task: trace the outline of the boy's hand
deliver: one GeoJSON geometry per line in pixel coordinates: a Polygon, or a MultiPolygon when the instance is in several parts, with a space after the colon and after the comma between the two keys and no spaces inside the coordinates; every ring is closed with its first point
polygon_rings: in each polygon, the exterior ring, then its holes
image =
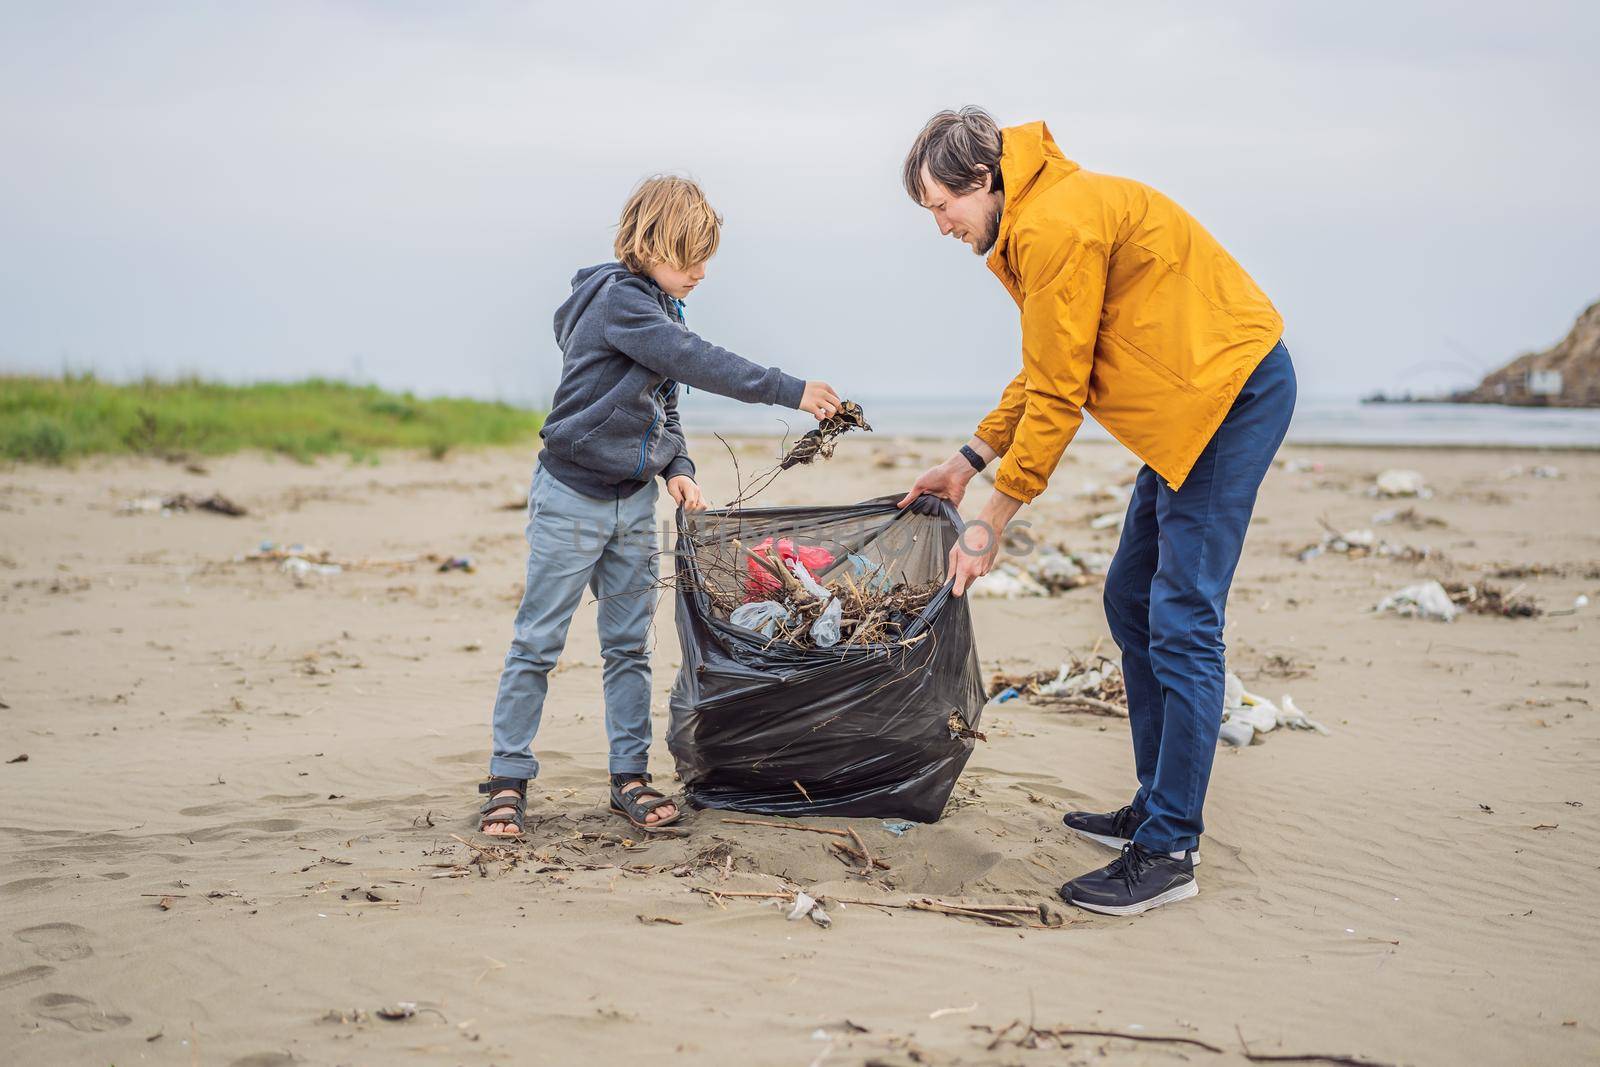
{"type": "Polygon", "coordinates": [[[678,475],[669,480],[667,486],[669,493],[675,502],[687,511],[704,511],[707,506],[700,488],[694,480],[688,476],[678,475]]]}
{"type": "Polygon", "coordinates": [[[799,409],[811,414],[820,421],[837,413],[840,409],[841,399],[831,386],[821,381],[807,381],[799,409]]]}

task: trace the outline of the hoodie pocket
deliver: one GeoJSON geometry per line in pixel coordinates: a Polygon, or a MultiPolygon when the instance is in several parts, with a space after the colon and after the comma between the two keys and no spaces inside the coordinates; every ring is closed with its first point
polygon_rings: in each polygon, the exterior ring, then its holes
{"type": "Polygon", "coordinates": [[[634,476],[647,435],[652,425],[651,421],[620,406],[613,406],[611,413],[592,430],[578,439],[572,446],[573,460],[602,475],[619,480],[634,476]]]}

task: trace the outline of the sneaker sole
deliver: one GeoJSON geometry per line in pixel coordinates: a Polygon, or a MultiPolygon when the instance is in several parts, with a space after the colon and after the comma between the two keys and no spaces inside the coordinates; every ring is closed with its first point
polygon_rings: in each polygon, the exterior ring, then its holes
{"type": "Polygon", "coordinates": [[[1117,916],[1128,916],[1140,914],[1154,908],[1192,898],[1198,894],[1198,885],[1194,880],[1174,888],[1138,904],[1123,906],[1105,906],[1072,900],[1068,902],[1079,908],[1102,914],[1117,916]]]}
{"type": "MultiPolygon", "coordinates": [[[[1065,826],[1068,830],[1082,837],[1110,848],[1119,851],[1129,843],[1128,839],[1105,835],[1094,834],[1071,826],[1065,826]]],[[[1200,849],[1197,847],[1192,850],[1190,855],[1192,866],[1198,867],[1201,862],[1200,849]]]]}

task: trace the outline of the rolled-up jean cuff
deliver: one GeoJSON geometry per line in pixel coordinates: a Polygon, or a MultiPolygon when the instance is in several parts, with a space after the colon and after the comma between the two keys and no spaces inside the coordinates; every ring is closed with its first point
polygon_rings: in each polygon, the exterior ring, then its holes
{"type": "Polygon", "coordinates": [[[493,756],[489,765],[489,773],[491,777],[522,779],[532,779],[537,777],[539,766],[537,760],[531,757],[511,757],[493,756]]]}
{"type": "Polygon", "coordinates": [[[608,760],[608,774],[644,774],[648,768],[647,757],[615,757],[608,760]]]}

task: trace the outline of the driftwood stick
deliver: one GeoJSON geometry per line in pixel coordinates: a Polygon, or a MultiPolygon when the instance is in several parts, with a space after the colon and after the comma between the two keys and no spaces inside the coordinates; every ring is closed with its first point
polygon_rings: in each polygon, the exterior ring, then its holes
{"type": "Polygon", "coordinates": [[[501,858],[496,854],[496,850],[500,846],[490,847],[484,847],[473,843],[453,833],[450,835],[453,839],[480,854],[492,858],[501,858]]]}
{"type": "Polygon", "coordinates": [[[992,925],[1011,926],[1019,926],[1026,925],[1006,914],[975,910],[947,904],[927,899],[908,901],[904,906],[912,910],[926,911],[955,916],[974,918],[992,925]]]}
{"type": "Polygon", "coordinates": [[[1046,696],[1041,698],[1051,703],[1110,717],[1127,718],[1129,713],[1127,709],[1096,698],[1079,695],[1069,696],[1046,696]]]}
{"type": "Polygon", "coordinates": [[[1245,1058],[1251,1062],[1292,1063],[1329,1063],[1347,1067],[1390,1067],[1383,1063],[1345,1054],[1282,1054],[1256,1053],[1250,1050],[1237,1023],[1235,1029],[1245,1058]]]}
{"type": "Polygon", "coordinates": [[[725,824],[760,826],[782,829],[798,830],[825,834],[847,838],[852,837],[852,832],[838,829],[813,827],[797,823],[781,823],[753,820],[724,818],[720,821],[725,824]]]}
{"type": "MultiPolygon", "coordinates": [[[[841,841],[826,842],[829,848],[835,850],[843,862],[861,865],[867,865],[867,856],[841,841]]],[[[875,857],[871,858],[871,866],[884,870],[891,869],[889,864],[881,859],[875,857]]]]}
{"type": "Polygon", "coordinates": [[[796,894],[791,891],[769,892],[745,891],[730,891],[714,889],[709,887],[691,886],[689,891],[715,897],[732,897],[778,899],[793,900],[796,894]]]}
{"type": "MultiPolygon", "coordinates": [[[[1055,1037],[1067,1035],[1076,1036],[1094,1036],[1142,1042],[1179,1044],[1197,1047],[1215,1053],[1224,1053],[1223,1049],[1200,1040],[1184,1037],[1140,1034],[1106,1030],[1063,1027],[1036,1027],[1029,1024],[1024,1027],[1023,1035],[1039,1034],[1055,1037]]],[[[1022,1024],[1020,1020],[1015,1020],[997,1034],[997,1040],[1012,1029],[1022,1024]]]]}
{"type": "Polygon", "coordinates": [[[850,837],[854,840],[863,858],[863,865],[862,876],[868,878],[872,876],[876,861],[862,838],[852,827],[848,832],[850,837]]]}

